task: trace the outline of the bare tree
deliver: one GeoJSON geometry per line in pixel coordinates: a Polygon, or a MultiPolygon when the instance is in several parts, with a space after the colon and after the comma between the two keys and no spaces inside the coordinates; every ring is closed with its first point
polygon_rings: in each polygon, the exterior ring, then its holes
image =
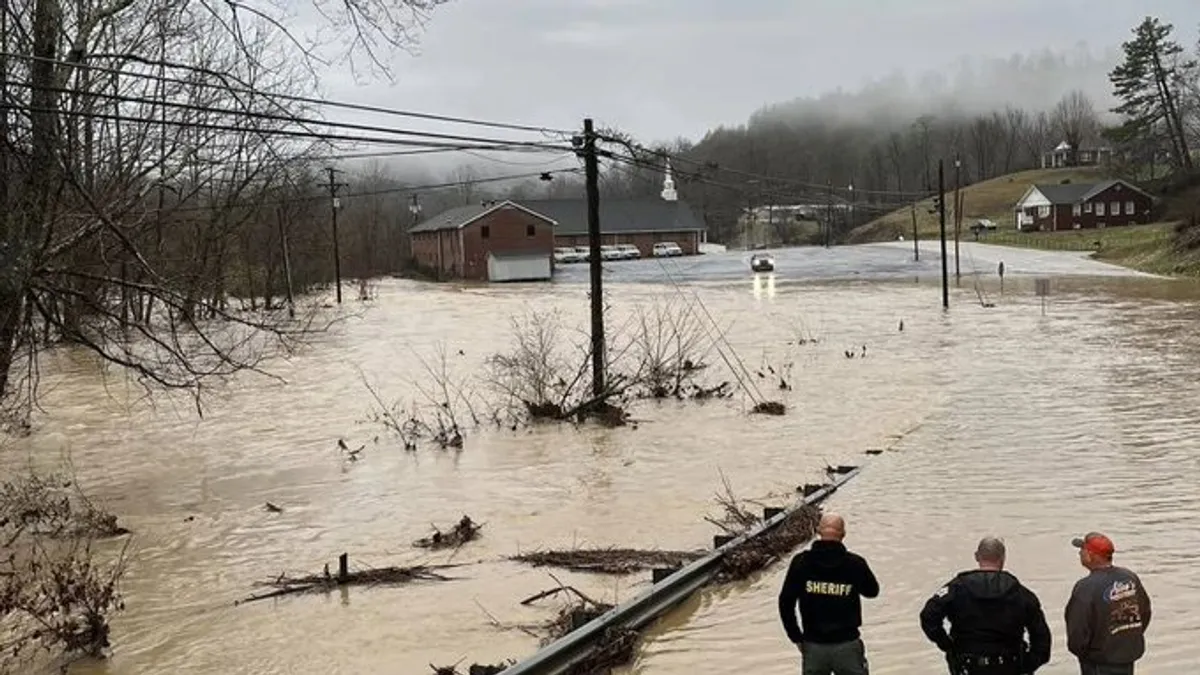
{"type": "Polygon", "coordinates": [[[1094,137],[1099,127],[1098,118],[1094,105],[1088,96],[1080,90],[1073,90],[1057,103],[1053,112],[1053,122],[1055,130],[1059,133],[1070,148],[1070,156],[1069,163],[1073,165],[1077,162],[1077,154],[1082,143],[1094,137]]]}
{"type": "MultiPolygon", "coordinates": [[[[329,241],[314,214],[310,160],[333,147],[311,124],[313,109],[275,94],[312,94],[311,65],[320,54],[288,30],[282,9],[267,3],[198,4],[180,0],[135,3],[130,0],[34,0],[4,3],[0,52],[25,55],[0,62],[3,97],[0,257],[0,401],[30,406],[36,391],[36,352],[47,344],[70,342],[130,371],[145,385],[198,392],[205,379],[256,367],[269,349],[287,348],[312,325],[268,313],[234,314],[228,307],[230,297],[248,298],[252,309],[275,310],[284,291],[284,232],[301,260],[292,270],[301,281],[320,278],[329,241]]],[[[377,60],[382,46],[411,47],[415,29],[441,0],[353,0],[339,4],[315,0],[347,52],[377,60]]]]}

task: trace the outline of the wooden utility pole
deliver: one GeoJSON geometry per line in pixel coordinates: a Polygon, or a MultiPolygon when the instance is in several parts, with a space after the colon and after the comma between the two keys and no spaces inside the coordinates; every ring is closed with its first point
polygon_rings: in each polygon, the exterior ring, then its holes
{"type": "Polygon", "coordinates": [[[919,261],[918,229],[916,207],[916,202],[911,203],[912,233],[914,250],[914,261],[919,261]]]}
{"type": "Polygon", "coordinates": [[[831,232],[833,220],[833,192],[832,181],[827,182],[827,215],[825,231],[825,247],[828,248],[831,246],[831,232]]]}
{"type": "Polygon", "coordinates": [[[961,227],[962,222],[961,211],[960,187],[961,183],[961,159],[956,156],[955,161],[955,189],[954,196],[955,200],[954,211],[954,243],[955,265],[955,274],[956,282],[961,281],[961,273],[959,247],[961,227]]]}
{"type": "Polygon", "coordinates": [[[331,203],[331,224],[333,243],[334,268],[336,285],[336,300],[337,304],[342,304],[342,289],[340,259],[340,248],[338,228],[338,214],[339,200],[336,193],[338,185],[335,181],[335,174],[337,170],[332,167],[327,167],[329,181],[328,186],[331,203]]]}
{"type": "Polygon", "coordinates": [[[592,369],[592,392],[594,397],[599,398],[605,394],[605,342],[604,307],[602,283],[601,234],[599,211],[599,203],[597,138],[591,117],[584,120],[582,150],[585,167],[585,180],[589,252],[591,331],[592,369]]]}
{"type": "Polygon", "coordinates": [[[938,203],[940,230],[940,241],[942,276],[942,294],[943,308],[948,310],[949,306],[948,264],[947,257],[945,188],[944,171],[944,160],[939,160],[938,171],[938,183],[939,191],[938,203]]]}
{"type": "Polygon", "coordinates": [[[277,208],[277,222],[281,245],[281,250],[283,259],[286,287],[286,292],[289,314],[291,318],[295,318],[292,274],[287,236],[285,225],[284,212],[284,207],[281,206],[277,208]]]}

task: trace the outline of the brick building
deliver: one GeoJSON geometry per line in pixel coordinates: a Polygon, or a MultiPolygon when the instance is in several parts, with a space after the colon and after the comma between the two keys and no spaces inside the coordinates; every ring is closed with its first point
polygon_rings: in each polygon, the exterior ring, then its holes
{"type": "Polygon", "coordinates": [[[555,220],[512,201],[496,201],[450,209],[409,229],[413,261],[420,268],[433,274],[440,279],[456,278],[486,281],[525,281],[550,279],[552,272],[552,255],[555,242],[555,220]]]}
{"type": "Polygon", "coordinates": [[[1123,180],[1110,180],[1094,184],[1072,184],[1032,185],[1016,204],[1014,209],[1017,230],[1025,231],[1054,231],[1109,227],[1150,223],[1155,198],[1138,187],[1123,180]]]}

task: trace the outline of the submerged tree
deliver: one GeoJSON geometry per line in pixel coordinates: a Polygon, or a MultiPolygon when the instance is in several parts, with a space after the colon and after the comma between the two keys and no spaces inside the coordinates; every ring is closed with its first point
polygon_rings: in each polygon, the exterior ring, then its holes
{"type": "Polygon", "coordinates": [[[1118,136],[1125,139],[1139,139],[1156,145],[1166,143],[1175,168],[1190,170],[1193,166],[1186,132],[1180,111],[1179,96],[1185,80],[1195,74],[1196,62],[1183,56],[1183,48],[1171,38],[1173,25],[1161,23],[1157,18],[1147,17],[1134,31],[1134,38],[1123,43],[1124,59],[1110,74],[1115,96],[1122,101],[1113,111],[1126,117],[1118,136]]]}
{"type": "Polygon", "coordinates": [[[313,161],[334,147],[329,134],[321,132],[313,107],[288,95],[314,95],[316,64],[327,62],[323,50],[333,44],[346,57],[364,56],[380,67],[384,48],[410,48],[429,11],[447,0],[311,0],[325,21],[318,35],[292,34],[285,6],[264,2],[211,4],[182,0],[7,0],[0,5],[0,353],[0,403],[27,409],[35,394],[38,349],[68,341],[134,373],[146,385],[186,390],[197,395],[205,379],[257,367],[270,346],[288,347],[309,325],[274,313],[240,313],[228,305],[230,297],[262,297],[269,311],[284,288],[281,259],[289,230],[296,248],[325,248],[328,242],[305,236],[306,222],[314,219],[313,161]]]}

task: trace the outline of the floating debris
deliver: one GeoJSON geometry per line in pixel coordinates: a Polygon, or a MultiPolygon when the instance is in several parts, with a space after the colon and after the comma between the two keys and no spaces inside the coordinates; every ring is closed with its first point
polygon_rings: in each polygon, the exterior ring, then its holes
{"type": "Polygon", "coordinates": [[[433,534],[428,537],[422,538],[413,542],[413,547],[434,549],[457,548],[472,540],[479,538],[483,524],[474,522],[469,516],[465,515],[449,532],[443,532],[435,526],[433,534]]]}
{"type": "Polygon", "coordinates": [[[539,567],[545,566],[562,568],[577,572],[622,575],[654,568],[676,567],[703,557],[704,552],[692,551],[674,551],[607,548],[608,549],[582,549],[541,551],[522,554],[510,558],[515,561],[539,567]]]}
{"type": "Polygon", "coordinates": [[[355,585],[392,585],[408,583],[416,581],[448,581],[453,579],[439,573],[438,571],[462,566],[453,564],[439,565],[421,565],[409,567],[386,567],[355,571],[349,571],[348,554],[342,553],[338,561],[338,575],[332,575],[327,563],[322,574],[299,577],[290,577],[282,573],[276,579],[255,585],[275,588],[268,592],[251,596],[235,603],[235,605],[294,594],[324,592],[340,587],[355,585]]]}
{"type": "Polygon", "coordinates": [[[725,583],[746,578],[777,561],[805,542],[811,539],[815,533],[821,514],[819,506],[803,505],[788,514],[781,524],[769,532],[748,540],[725,554],[722,558],[719,570],[714,578],[714,583],[725,583]]]}
{"type": "MultiPolygon", "coordinates": [[[[509,660],[509,662],[495,665],[485,664],[473,664],[469,666],[466,675],[495,675],[504,671],[517,662],[509,660]]],[[[446,666],[439,667],[429,664],[435,675],[463,675],[462,671],[458,671],[458,665],[446,666]]]]}
{"type": "Polygon", "coordinates": [[[273,513],[282,513],[284,509],[270,502],[266,502],[264,507],[266,511],[273,513]]]}
{"type": "Polygon", "coordinates": [[[758,403],[752,408],[751,412],[755,414],[762,414],[780,416],[786,414],[786,407],[782,402],[772,401],[763,401],[758,403]]]}

